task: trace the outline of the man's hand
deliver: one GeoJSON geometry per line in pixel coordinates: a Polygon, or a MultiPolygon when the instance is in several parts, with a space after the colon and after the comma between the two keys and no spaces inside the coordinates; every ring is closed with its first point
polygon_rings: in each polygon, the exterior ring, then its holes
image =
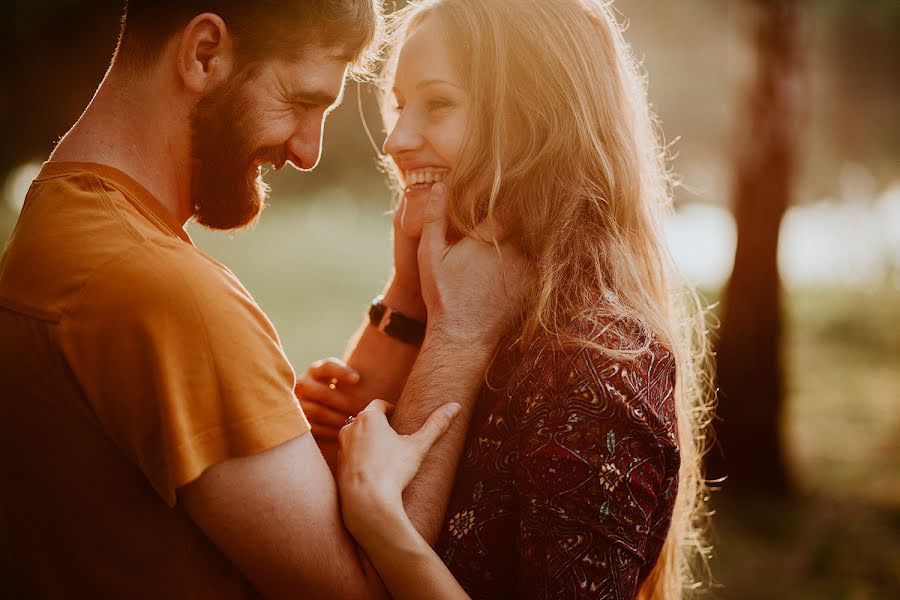
{"type": "Polygon", "coordinates": [[[359,373],[339,359],[333,357],[313,362],[303,374],[298,377],[295,387],[295,394],[311,426],[311,432],[326,462],[333,472],[337,464],[338,433],[350,416],[354,416],[365,407],[367,401],[359,399],[357,385],[361,379],[359,373]]]}
{"type": "Polygon", "coordinates": [[[441,183],[436,183],[432,187],[425,213],[422,234],[417,254],[423,298],[429,317],[429,328],[438,327],[447,335],[462,341],[493,346],[518,310],[518,302],[523,286],[524,259],[520,252],[510,244],[498,241],[502,236],[499,226],[483,223],[477,233],[483,240],[466,238],[454,243],[448,243],[446,237],[446,187],[441,183]]]}
{"type": "Polygon", "coordinates": [[[428,325],[422,349],[390,423],[399,434],[410,434],[418,430],[433,411],[450,401],[461,404],[460,413],[444,436],[438,440],[424,459],[419,474],[410,484],[404,494],[404,503],[410,520],[426,541],[433,544],[438,537],[479,388],[498,340],[517,312],[523,283],[524,259],[510,244],[485,242],[501,238],[498,232],[485,225],[479,230],[482,240],[465,238],[453,244],[447,242],[445,186],[439,183],[432,186],[417,256],[419,264],[423,299],[428,309],[428,325]]]}

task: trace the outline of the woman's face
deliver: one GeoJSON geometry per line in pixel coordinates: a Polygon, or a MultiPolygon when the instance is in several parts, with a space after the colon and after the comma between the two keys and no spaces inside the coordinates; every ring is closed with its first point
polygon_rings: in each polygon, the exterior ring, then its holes
{"type": "Polygon", "coordinates": [[[392,116],[395,121],[383,149],[391,156],[397,167],[404,194],[403,228],[408,234],[417,235],[421,232],[421,221],[425,198],[433,183],[451,178],[457,163],[466,129],[469,106],[468,95],[462,83],[445,40],[439,19],[430,15],[412,30],[401,49],[392,90],[396,109],[392,116]]]}

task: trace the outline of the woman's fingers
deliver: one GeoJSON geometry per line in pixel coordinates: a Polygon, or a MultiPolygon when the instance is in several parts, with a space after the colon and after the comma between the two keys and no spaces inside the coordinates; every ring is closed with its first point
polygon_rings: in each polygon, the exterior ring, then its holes
{"type": "Polygon", "coordinates": [[[308,373],[314,378],[319,381],[352,384],[358,383],[360,378],[359,373],[339,359],[332,357],[326,359],[314,362],[308,369],[308,373]]]}
{"type": "Polygon", "coordinates": [[[427,203],[424,208],[422,220],[423,224],[421,241],[419,248],[419,255],[430,255],[434,262],[439,262],[449,247],[446,237],[447,232],[446,209],[446,186],[439,182],[434,184],[429,192],[427,203]]]}
{"type": "Polygon", "coordinates": [[[426,205],[417,195],[413,198],[409,198],[404,195],[404,200],[400,208],[402,208],[400,224],[405,234],[410,237],[416,239],[421,238],[426,205]]]}
{"type": "Polygon", "coordinates": [[[461,408],[460,404],[454,402],[443,405],[434,410],[419,430],[410,436],[418,444],[423,456],[444,433],[448,430],[461,408]]]}
{"type": "Polygon", "coordinates": [[[394,405],[384,400],[380,399],[375,399],[370,402],[363,410],[362,412],[371,411],[379,412],[387,416],[392,412],[394,405]]]}

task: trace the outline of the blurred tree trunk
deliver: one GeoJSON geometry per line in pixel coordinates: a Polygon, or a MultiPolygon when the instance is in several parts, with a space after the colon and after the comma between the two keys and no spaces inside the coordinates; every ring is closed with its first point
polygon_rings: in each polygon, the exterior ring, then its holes
{"type": "Polygon", "coordinates": [[[790,203],[797,169],[797,150],[803,99],[803,0],[745,0],[749,6],[752,41],[756,52],[756,72],[747,93],[745,105],[737,127],[733,207],[737,228],[737,243],[734,267],[723,299],[723,323],[717,348],[719,396],[718,418],[715,425],[718,447],[709,454],[708,477],[727,476],[724,488],[786,495],[791,490],[781,433],[784,391],[782,368],[782,320],[781,289],[777,262],[778,234],[783,215],[790,203]]]}

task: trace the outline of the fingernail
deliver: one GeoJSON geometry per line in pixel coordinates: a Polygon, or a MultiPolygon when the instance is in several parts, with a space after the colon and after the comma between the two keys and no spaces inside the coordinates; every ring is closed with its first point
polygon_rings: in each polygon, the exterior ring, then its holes
{"type": "Polygon", "coordinates": [[[354,371],[350,373],[350,379],[352,383],[357,383],[360,379],[360,375],[358,372],[354,371]]]}
{"type": "Polygon", "coordinates": [[[442,195],[444,194],[445,190],[445,186],[443,183],[439,182],[434,184],[433,183],[432,190],[433,194],[442,195]]]}
{"type": "Polygon", "coordinates": [[[450,417],[454,417],[458,414],[461,409],[461,404],[453,402],[446,405],[446,409],[445,409],[447,413],[450,417]]]}

